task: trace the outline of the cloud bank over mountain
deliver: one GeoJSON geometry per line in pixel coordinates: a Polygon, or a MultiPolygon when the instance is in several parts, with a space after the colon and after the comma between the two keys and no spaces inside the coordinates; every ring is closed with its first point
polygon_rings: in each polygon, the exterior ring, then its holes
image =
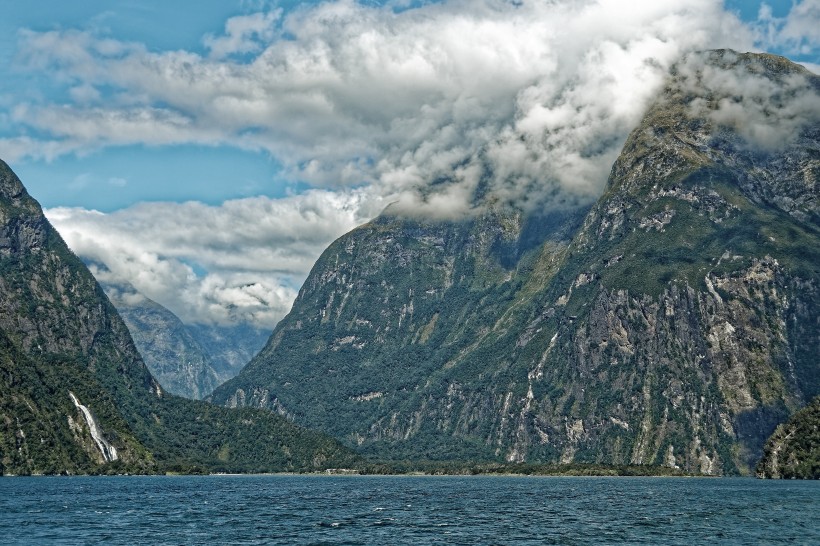
{"type": "Polygon", "coordinates": [[[820,89],[807,77],[808,71],[803,74],[786,74],[775,80],[761,76],[753,65],[740,64],[736,55],[727,52],[717,64],[704,63],[705,55],[690,55],[675,65],[676,76],[688,92],[701,98],[694,100],[690,106],[692,116],[709,120],[720,126],[731,128],[743,138],[747,147],[762,152],[780,151],[792,144],[804,128],[820,124],[820,89]]]}
{"type": "Polygon", "coordinates": [[[270,328],[288,312],[298,289],[317,256],[334,238],[368,219],[361,216],[364,194],[359,191],[331,192],[324,190],[312,190],[300,195],[279,199],[260,197],[229,201],[217,207],[195,203],[144,203],[109,214],[77,208],[53,208],[45,212],[74,252],[91,262],[90,268],[99,280],[115,285],[129,283],[141,293],[165,305],[187,323],[216,323],[249,322],[260,327],[270,328]]]}
{"type": "Polygon", "coordinates": [[[512,200],[525,199],[524,192],[561,190],[588,198],[598,193],[616,151],[671,63],[687,50],[730,43],[752,46],[752,35],[715,0],[622,2],[608,1],[559,2],[453,1],[398,12],[342,0],[298,9],[283,16],[282,10],[234,17],[226,22],[224,35],[203,37],[209,56],[185,51],[151,51],[145,46],[78,31],[23,32],[21,54],[29,68],[52,71],[73,100],[65,104],[19,104],[13,118],[51,136],[48,147],[29,146],[25,153],[59,154],[115,145],[225,144],[266,150],[281,162],[289,178],[322,187],[371,185],[382,196],[426,195],[433,180],[452,178],[440,191],[452,198],[475,184],[478,174],[488,175],[499,193],[512,200]]]}
{"type": "MultiPolygon", "coordinates": [[[[789,17],[777,19],[763,9],[756,25],[745,25],[718,0],[692,0],[620,2],[614,0],[554,1],[455,0],[400,10],[341,0],[284,11],[277,9],[230,18],[221,34],[203,36],[204,54],[187,51],[155,51],[143,44],[123,42],[98,33],[72,30],[21,31],[20,59],[31,70],[51,72],[67,98],[59,104],[33,100],[12,110],[11,121],[29,128],[29,134],[0,142],[11,157],[54,157],[114,146],[224,145],[268,152],[282,167],[281,177],[323,190],[324,200],[314,222],[337,219],[321,227],[306,221],[297,224],[322,235],[309,245],[277,239],[279,227],[258,232],[272,239],[261,243],[235,203],[212,209],[194,204],[138,206],[120,213],[99,216],[87,211],[48,211],[77,253],[97,258],[151,296],[162,303],[183,285],[186,261],[196,256],[174,232],[198,225],[200,236],[227,237],[231,245],[197,247],[207,276],[192,270],[199,291],[184,298],[188,316],[219,318],[237,301],[278,301],[269,317],[281,316],[296,281],[304,276],[325,243],[390,202],[397,211],[440,218],[470,213],[479,184],[498,201],[528,207],[587,202],[597,197],[625,138],[659,88],[671,64],[690,51],[722,46],[745,50],[776,40],[795,48],[816,47],[816,36],[807,22],[819,20],[815,0],[796,3],[789,17]],[[202,210],[234,219],[213,227],[199,221],[202,210]],[[143,264],[151,275],[107,262],[140,264],[132,255],[156,256],[143,264]],[[263,253],[257,267],[246,263],[261,246],[288,250],[263,253]],[[168,214],[175,214],[175,227],[157,233],[150,225],[164,225],[168,214]],[[109,236],[137,218],[129,237],[109,236]]],[[[266,225],[286,222],[302,197],[282,199],[275,210],[256,209],[248,218],[266,225]]]]}

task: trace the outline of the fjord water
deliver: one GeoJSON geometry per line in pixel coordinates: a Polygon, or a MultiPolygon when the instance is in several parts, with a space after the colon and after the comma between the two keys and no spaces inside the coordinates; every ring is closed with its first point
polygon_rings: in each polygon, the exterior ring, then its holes
{"type": "Polygon", "coordinates": [[[757,544],[765,543],[820,544],[820,483],[740,479],[623,478],[273,476],[204,476],[196,477],[33,477],[0,479],[0,544],[531,544],[757,544]]]}

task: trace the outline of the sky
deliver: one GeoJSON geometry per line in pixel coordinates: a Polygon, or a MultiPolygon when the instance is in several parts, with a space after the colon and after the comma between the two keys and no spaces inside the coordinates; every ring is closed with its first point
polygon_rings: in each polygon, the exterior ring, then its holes
{"type": "Polygon", "coordinates": [[[526,207],[591,202],[601,191],[621,145],[673,64],[689,51],[723,47],[782,54],[818,73],[820,65],[820,0],[622,0],[503,0],[278,2],[259,0],[179,2],[101,0],[16,2],[4,0],[0,27],[0,157],[12,167],[75,252],[88,260],[99,279],[128,285],[172,310],[186,322],[220,323],[247,322],[269,329],[286,313],[316,258],[333,239],[376,216],[388,204],[408,213],[443,219],[470,214],[477,185],[484,183],[499,201],[526,207]]]}

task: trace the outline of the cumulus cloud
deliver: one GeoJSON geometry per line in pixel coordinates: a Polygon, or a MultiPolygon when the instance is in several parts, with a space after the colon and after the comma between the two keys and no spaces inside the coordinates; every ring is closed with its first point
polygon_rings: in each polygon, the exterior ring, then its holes
{"type": "Polygon", "coordinates": [[[209,56],[183,51],[153,52],[142,46],[78,31],[24,32],[21,37],[21,61],[38,70],[48,70],[73,93],[75,101],[65,104],[31,103],[16,109],[14,122],[53,136],[57,149],[31,147],[34,155],[115,145],[192,143],[235,146],[268,151],[284,168],[284,176],[319,187],[372,186],[374,193],[439,216],[447,206],[458,213],[468,211],[477,179],[498,198],[520,204],[537,204],[548,198],[591,199],[600,192],[618,149],[672,62],[688,50],[724,45],[745,48],[752,45],[752,34],[716,0],[658,0],[623,3],[613,0],[555,1],[452,0],[399,11],[341,0],[291,10],[264,11],[228,19],[223,35],[204,37],[209,56]]]}
{"type": "Polygon", "coordinates": [[[299,287],[319,253],[335,238],[364,221],[361,212],[371,213],[384,205],[361,191],[334,192],[313,190],[300,195],[277,199],[259,197],[229,201],[220,206],[209,206],[198,202],[178,203],[143,203],[109,214],[78,208],[54,208],[46,210],[46,214],[74,252],[90,262],[92,271],[101,282],[117,286],[131,285],[140,293],[163,304],[188,323],[217,323],[248,322],[260,327],[270,328],[287,313],[299,287]]]}
{"type": "Polygon", "coordinates": [[[253,53],[262,49],[265,43],[270,41],[275,35],[275,25],[282,13],[282,9],[271,12],[232,17],[225,23],[225,34],[221,36],[207,35],[203,41],[210,51],[210,56],[216,58],[224,58],[232,55],[253,53]]]}

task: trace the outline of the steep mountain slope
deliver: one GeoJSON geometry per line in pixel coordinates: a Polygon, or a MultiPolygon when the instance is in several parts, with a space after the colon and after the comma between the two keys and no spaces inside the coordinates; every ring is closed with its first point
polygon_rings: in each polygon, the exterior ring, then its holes
{"type": "MultiPolygon", "coordinates": [[[[576,210],[524,219],[519,211],[498,210],[461,222],[427,222],[393,215],[389,212],[334,242],[318,261],[299,294],[291,313],[277,326],[266,348],[234,379],[216,391],[214,399],[232,406],[257,406],[273,408],[302,423],[310,423],[355,445],[370,444],[368,428],[389,417],[389,408],[417,406],[419,390],[450,359],[482,337],[504,309],[498,302],[508,302],[535,269],[551,268],[553,257],[567,246],[572,227],[578,225],[583,214],[576,210]],[[532,246],[547,239],[543,249],[532,246]]],[[[466,437],[456,442],[430,431],[424,453],[406,452],[410,457],[492,458],[492,451],[466,437]]],[[[379,456],[401,456],[394,444],[379,456]]]]}
{"type": "Polygon", "coordinates": [[[186,329],[201,348],[207,357],[209,365],[217,374],[220,384],[237,375],[246,364],[264,347],[271,334],[270,329],[258,328],[245,322],[231,325],[186,324],[186,329]]]}
{"type": "Polygon", "coordinates": [[[331,439],[299,428],[265,411],[236,412],[167,395],[146,369],[122,320],[86,267],[70,251],[9,167],[0,161],[0,389],[0,473],[146,472],[196,466],[208,469],[266,471],[311,469],[349,464],[356,457],[331,439]]]}
{"type": "Polygon", "coordinates": [[[245,324],[226,325],[186,325],[168,309],[139,293],[131,285],[103,284],[104,290],[124,321],[147,367],[167,392],[194,399],[200,399],[211,393],[217,386],[235,376],[248,361],[264,346],[269,334],[245,324]]]}
{"type": "MultiPolygon", "coordinates": [[[[818,78],[784,59],[766,55],[740,55],[723,51],[681,64],[662,96],[628,140],[612,172],[608,190],[588,216],[556,278],[543,295],[540,305],[564,318],[542,322],[543,333],[535,356],[517,360],[530,370],[532,392],[516,420],[518,432],[506,456],[512,459],[540,452],[564,460],[606,460],[673,465],[704,473],[749,472],[773,427],[820,390],[820,340],[818,287],[820,256],[816,179],[820,168],[818,78]],[[813,109],[780,145],[764,148],[744,134],[743,119],[721,124],[721,113],[740,83],[772,93],[763,101],[763,126],[777,129],[797,102],[807,102],[813,109]]],[[[753,107],[741,114],[755,116],[753,107]]]]}
{"type": "Polygon", "coordinates": [[[786,423],[779,425],[764,447],[764,455],[756,469],[757,476],[763,478],[786,479],[820,479],[820,396],[814,398],[810,404],[793,415],[786,423]]]}
{"type": "Polygon", "coordinates": [[[2,385],[3,414],[2,463],[5,472],[49,472],[85,470],[114,458],[97,446],[100,436],[116,444],[118,461],[140,470],[154,466],[152,457],[124,421],[113,400],[134,393],[157,396],[159,387],[141,363],[135,351],[129,351],[130,338],[94,280],[65,246],[43,216],[40,207],[28,194],[5,164],[0,164],[0,330],[3,342],[2,359],[4,378],[2,385]],[[93,418],[87,417],[81,406],[93,408],[93,418]],[[104,435],[94,437],[97,426],[104,430],[104,435]],[[75,438],[75,442],[65,442],[65,438],[75,438]]]}
{"type": "Polygon", "coordinates": [[[182,322],[170,310],[147,298],[137,296],[136,302],[133,290],[124,296],[122,292],[103,286],[106,293],[127,326],[135,344],[146,365],[165,391],[192,399],[201,399],[221,383],[216,372],[208,363],[208,359],[202,348],[187,330],[182,322]]]}
{"type": "Polygon", "coordinates": [[[749,473],[774,426],[820,391],[820,270],[820,228],[816,182],[820,169],[819,77],[779,57],[716,51],[683,60],[671,75],[665,91],[631,135],[611,173],[606,192],[576,231],[572,213],[558,222],[550,212],[529,218],[513,211],[494,211],[472,220],[447,223],[399,218],[389,213],[337,240],[316,263],[289,315],[277,327],[266,348],[236,378],[214,391],[213,400],[226,405],[268,407],[380,456],[402,458],[495,457],[513,461],[539,461],[664,464],[703,473],[749,473]]]}

